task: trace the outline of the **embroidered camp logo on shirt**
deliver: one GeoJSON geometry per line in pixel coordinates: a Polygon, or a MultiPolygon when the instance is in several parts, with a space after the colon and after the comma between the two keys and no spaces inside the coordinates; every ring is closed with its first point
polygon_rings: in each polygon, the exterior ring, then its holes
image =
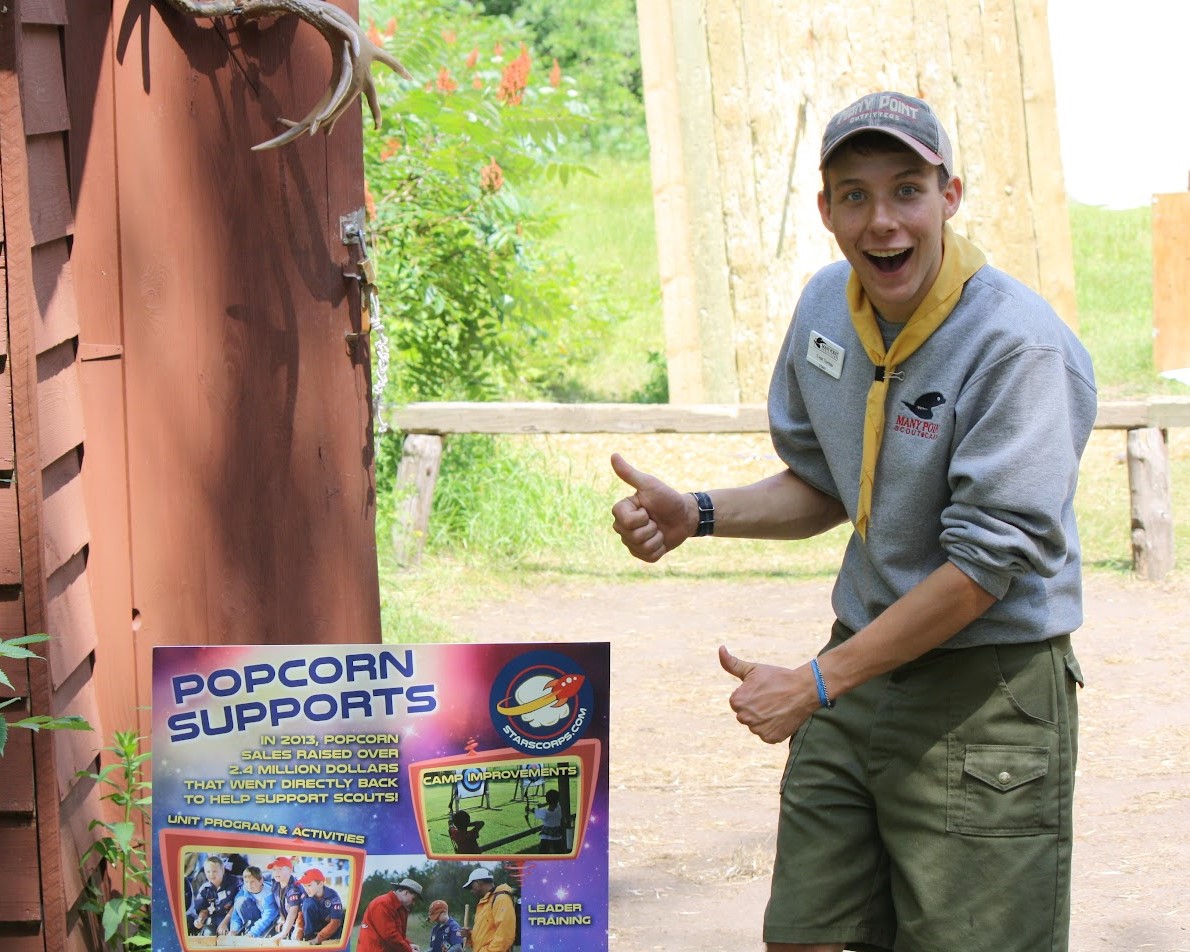
{"type": "Polygon", "coordinates": [[[940,425],[933,421],[934,411],[946,403],[945,397],[940,392],[932,391],[921,395],[911,402],[901,401],[913,416],[898,412],[893,428],[893,432],[904,433],[930,440],[938,439],[940,425]]]}

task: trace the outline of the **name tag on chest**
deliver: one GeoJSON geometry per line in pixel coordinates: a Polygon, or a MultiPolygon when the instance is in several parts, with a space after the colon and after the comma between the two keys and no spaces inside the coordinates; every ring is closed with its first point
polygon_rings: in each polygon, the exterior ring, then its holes
{"type": "Polygon", "coordinates": [[[817,332],[812,330],[810,334],[807,355],[807,360],[809,364],[822,370],[836,379],[840,378],[845,356],[845,351],[843,347],[817,332]]]}

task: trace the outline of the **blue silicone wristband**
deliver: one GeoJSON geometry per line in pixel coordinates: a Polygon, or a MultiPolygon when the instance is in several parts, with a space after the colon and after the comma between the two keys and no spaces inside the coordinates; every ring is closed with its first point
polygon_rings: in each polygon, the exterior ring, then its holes
{"type": "Polygon", "coordinates": [[[820,669],[817,658],[812,658],[810,663],[815,680],[819,700],[822,707],[829,709],[834,707],[835,703],[830,697],[826,687],[825,682],[820,669]]]}

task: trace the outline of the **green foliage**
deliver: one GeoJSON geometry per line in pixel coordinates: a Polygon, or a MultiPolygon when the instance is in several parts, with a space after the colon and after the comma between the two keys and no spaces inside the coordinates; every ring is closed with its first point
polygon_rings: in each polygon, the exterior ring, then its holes
{"type": "Polygon", "coordinates": [[[577,87],[597,121],[583,130],[582,145],[591,152],[639,157],[647,155],[637,19],[634,0],[485,0],[483,7],[487,13],[507,15],[525,23],[533,32],[536,47],[545,55],[556,59],[564,73],[575,77],[577,87]]]}
{"type": "Polygon", "coordinates": [[[98,817],[90,822],[89,829],[106,831],[80,856],[80,867],[84,873],[91,859],[98,860],[98,870],[86,881],[86,899],[82,908],[101,917],[105,945],[130,950],[151,948],[151,873],[142,831],[151,825],[151,781],[144,779],[145,766],[152,754],[140,751],[142,737],[134,731],[115,732],[113,745],[103,749],[117,758],[96,772],[81,771],[77,774],[111,790],[100,797],[118,807],[120,819],[112,823],[98,817]]]}
{"type": "Polygon", "coordinates": [[[397,3],[376,1],[369,9],[377,21],[399,13],[389,43],[419,80],[413,85],[387,73],[376,76],[385,122],[366,142],[365,161],[386,331],[394,349],[388,400],[529,398],[564,386],[574,367],[589,358],[608,318],[605,299],[589,295],[588,282],[565,254],[543,242],[555,224],[525,197],[525,186],[536,179],[568,181],[583,168],[563,159],[560,148],[585,122],[571,82],[542,70],[529,49],[527,32],[504,18],[481,17],[470,4],[436,5],[425,1],[397,3]]]}
{"type": "Polygon", "coordinates": [[[428,543],[429,550],[447,552],[457,558],[473,551],[511,564],[567,549],[584,530],[592,512],[603,508],[602,497],[557,459],[551,459],[542,452],[522,449],[508,440],[484,435],[461,435],[448,440],[443,455],[441,476],[434,500],[434,513],[428,543]]]}
{"type": "MultiPolygon", "coordinates": [[[[11,721],[0,715],[0,756],[4,756],[10,728],[14,727],[36,731],[43,729],[59,729],[90,730],[91,726],[82,717],[75,715],[56,717],[45,715],[32,715],[11,721]]],[[[0,659],[19,660],[32,659],[45,660],[25,646],[45,642],[50,638],[47,634],[31,634],[8,639],[0,639],[0,659]]],[[[12,690],[14,686],[4,671],[0,668],[0,685],[12,690]]],[[[0,702],[0,710],[18,702],[21,698],[10,698],[0,702]]]]}

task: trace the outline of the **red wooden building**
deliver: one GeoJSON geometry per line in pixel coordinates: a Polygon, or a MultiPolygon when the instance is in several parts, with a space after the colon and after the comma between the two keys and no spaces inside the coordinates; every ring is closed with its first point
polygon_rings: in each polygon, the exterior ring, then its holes
{"type": "Polygon", "coordinates": [[[330,136],[307,137],[278,151],[249,151],[278,132],[277,117],[300,118],[323,93],[331,59],[321,35],[292,17],[246,25],[188,18],[150,0],[0,0],[0,308],[0,636],[48,631],[45,659],[5,667],[26,710],[83,715],[96,732],[14,732],[0,766],[0,851],[9,874],[0,901],[0,947],[6,952],[63,952],[92,944],[76,911],[83,880],[77,864],[101,805],[91,782],[77,780],[118,728],[149,732],[151,648],[162,644],[364,642],[379,640],[368,350],[346,343],[362,322],[358,289],[345,275],[355,254],[343,240],[340,221],[363,208],[361,121],[354,107],[330,136]]]}

